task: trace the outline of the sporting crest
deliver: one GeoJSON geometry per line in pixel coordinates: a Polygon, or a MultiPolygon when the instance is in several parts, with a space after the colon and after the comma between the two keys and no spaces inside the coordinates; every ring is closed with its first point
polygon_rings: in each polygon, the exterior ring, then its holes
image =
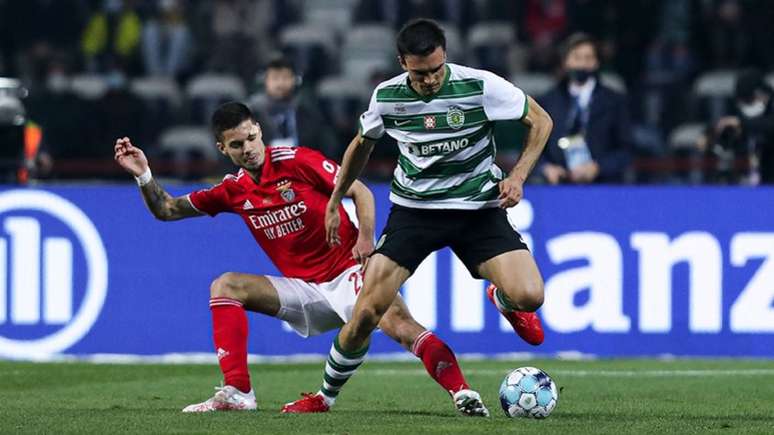
{"type": "Polygon", "coordinates": [[[464,125],[465,119],[465,113],[460,107],[456,106],[451,106],[447,111],[446,115],[446,119],[447,125],[451,128],[456,130],[460,128],[464,125]]]}

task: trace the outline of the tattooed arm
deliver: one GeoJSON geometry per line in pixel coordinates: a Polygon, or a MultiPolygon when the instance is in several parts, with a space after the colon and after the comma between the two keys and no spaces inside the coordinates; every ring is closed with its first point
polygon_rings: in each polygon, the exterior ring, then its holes
{"type": "Polygon", "coordinates": [[[125,137],[117,140],[114,148],[116,161],[128,172],[140,180],[140,189],[144,200],[148,208],[157,219],[164,221],[176,220],[191,217],[201,216],[202,214],[194,208],[186,196],[172,197],[156,180],[151,177],[147,159],[142,150],[132,145],[129,138],[125,137]]]}

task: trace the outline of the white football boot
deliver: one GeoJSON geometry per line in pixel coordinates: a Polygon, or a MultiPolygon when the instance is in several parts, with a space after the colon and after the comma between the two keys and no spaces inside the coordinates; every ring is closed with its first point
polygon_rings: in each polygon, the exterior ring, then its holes
{"type": "Polygon", "coordinates": [[[216,393],[210,398],[204,402],[190,405],[184,408],[181,412],[188,413],[193,413],[217,411],[244,410],[242,411],[257,410],[257,405],[255,395],[252,389],[249,393],[243,393],[233,386],[226,385],[226,386],[215,387],[216,393]]]}
{"type": "Polygon", "coordinates": [[[479,394],[475,391],[468,389],[463,389],[453,395],[453,400],[458,411],[464,415],[469,416],[489,417],[489,412],[483,403],[479,394]]]}

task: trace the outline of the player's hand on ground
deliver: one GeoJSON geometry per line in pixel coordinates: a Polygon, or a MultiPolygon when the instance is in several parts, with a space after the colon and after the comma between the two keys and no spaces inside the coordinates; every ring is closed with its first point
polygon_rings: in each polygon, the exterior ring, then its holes
{"type": "Polygon", "coordinates": [[[374,242],[371,237],[365,236],[360,235],[357,240],[355,245],[352,250],[353,258],[357,261],[364,267],[367,260],[373,251],[374,249],[374,242]]]}
{"type": "Polygon", "coordinates": [[[142,175],[149,167],[147,159],[142,150],[132,145],[131,141],[127,136],[116,140],[114,148],[115,153],[114,157],[118,164],[135,177],[142,175]]]}
{"type": "Polygon", "coordinates": [[[330,199],[326,207],[325,221],[326,237],[327,243],[331,246],[338,245],[341,243],[339,235],[340,219],[338,208],[340,202],[330,199]]]}
{"type": "Polygon", "coordinates": [[[504,209],[515,206],[523,198],[523,182],[514,178],[509,176],[499,183],[500,194],[498,198],[500,201],[499,207],[504,209]]]}

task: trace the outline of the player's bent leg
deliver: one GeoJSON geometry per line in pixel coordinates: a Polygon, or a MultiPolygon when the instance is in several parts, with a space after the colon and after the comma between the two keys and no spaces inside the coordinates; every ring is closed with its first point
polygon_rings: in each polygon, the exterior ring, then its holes
{"type": "Polygon", "coordinates": [[[413,346],[416,340],[419,335],[428,331],[412,317],[400,294],[396,296],[392,304],[380,321],[378,326],[384,333],[398,343],[408,351],[413,351],[413,346]]]}
{"type": "Polygon", "coordinates": [[[338,342],[342,350],[348,352],[356,351],[366,346],[371,334],[378,324],[384,314],[392,304],[400,287],[410,276],[409,270],[400,266],[388,257],[377,253],[370,258],[368,267],[365,273],[363,286],[353,310],[352,317],[341,330],[338,336],[338,342]]]}
{"type": "Polygon", "coordinates": [[[479,394],[471,389],[467,383],[451,348],[433,333],[427,330],[412,317],[402,298],[398,295],[379,323],[379,327],[384,333],[416,355],[422,362],[430,376],[446,391],[450,394],[456,407],[463,415],[474,416],[488,416],[489,412],[484,405],[479,394]]]}
{"type": "Polygon", "coordinates": [[[210,287],[211,299],[224,298],[238,301],[242,303],[245,309],[249,311],[262,313],[271,316],[276,316],[280,309],[281,303],[278,293],[268,278],[264,276],[232,272],[228,272],[223,274],[213,281],[210,287]]]}
{"type": "Polygon", "coordinates": [[[543,303],[544,293],[543,280],[538,268],[530,252],[526,250],[514,250],[498,255],[482,263],[479,267],[479,274],[496,285],[499,290],[503,292],[503,298],[513,310],[533,312],[537,310],[543,303]]]}
{"type": "Polygon", "coordinates": [[[325,412],[332,406],[341,389],[365,359],[371,334],[393,302],[400,286],[410,276],[410,272],[382,254],[376,254],[371,257],[365,274],[363,286],[357,298],[350,320],[344,325],[332,344],[325,366],[322,386],[316,395],[304,394],[302,399],[286,404],[280,412],[287,413],[325,412]]]}
{"type": "Polygon", "coordinates": [[[545,338],[541,322],[535,311],[542,305],[544,296],[543,281],[533,257],[526,249],[507,252],[491,258],[480,265],[478,271],[480,275],[493,283],[487,289],[487,296],[509,322],[520,337],[530,344],[535,345],[541,344],[545,338]]]}
{"type": "Polygon", "coordinates": [[[183,412],[204,412],[224,410],[256,410],[255,394],[252,390],[247,362],[247,349],[248,327],[245,309],[275,316],[279,310],[280,303],[277,291],[266,277],[247,274],[229,272],[223,274],[213,281],[210,287],[210,303],[213,325],[213,338],[220,367],[224,378],[223,387],[217,388],[214,396],[204,402],[186,407],[183,412]]]}

